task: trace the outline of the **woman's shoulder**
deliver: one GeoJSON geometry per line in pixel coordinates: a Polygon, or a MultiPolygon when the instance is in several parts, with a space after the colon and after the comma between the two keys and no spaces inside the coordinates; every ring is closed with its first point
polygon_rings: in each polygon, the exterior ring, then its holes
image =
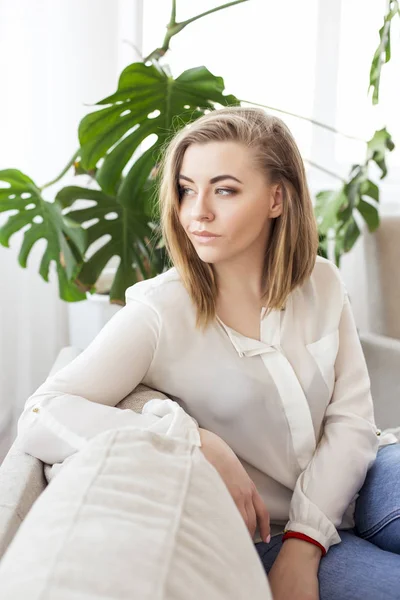
{"type": "Polygon", "coordinates": [[[330,293],[335,292],[342,296],[343,296],[346,290],[339,268],[331,261],[320,256],[317,256],[314,268],[311,275],[310,280],[319,291],[323,292],[324,290],[330,292],[330,293]]]}
{"type": "Polygon", "coordinates": [[[158,312],[168,307],[174,306],[176,308],[181,309],[190,303],[189,296],[175,267],[170,269],[152,278],[138,282],[127,289],[125,294],[127,304],[132,301],[137,301],[149,305],[158,312]]]}
{"type": "Polygon", "coordinates": [[[345,287],[339,270],[333,262],[318,256],[310,276],[304,283],[293,291],[290,300],[293,307],[291,314],[297,319],[302,321],[306,332],[305,336],[311,340],[316,340],[333,330],[339,325],[346,293],[345,287]]]}
{"type": "Polygon", "coordinates": [[[343,304],[346,291],[339,269],[333,262],[322,257],[318,256],[315,263],[313,270],[308,280],[301,286],[295,290],[295,302],[300,306],[308,307],[313,309],[313,314],[340,314],[343,304]]]}

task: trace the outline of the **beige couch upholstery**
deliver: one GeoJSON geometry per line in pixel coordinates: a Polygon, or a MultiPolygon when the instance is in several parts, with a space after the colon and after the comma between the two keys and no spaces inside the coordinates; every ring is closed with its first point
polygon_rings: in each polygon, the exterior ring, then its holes
{"type": "MultiPolygon", "coordinates": [[[[18,450],[18,446],[14,442],[0,469],[0,559],[13,538],[20,524],[46,485],[45,471],[48,479],[51,475],[49,467],[44,465],[38,460],[18,450]]],[[[371,379],[377,425],[383,430],[400,426],[400,341],[371,334],[365,334],[361,339],[371,379]]],[[[121,408],[130,408],[139,412],[148,400],[155,397],[166,398],[162,394],[141,385],[125,399],[120,404],[121,408]]],[[[56,371],[75,357],[80,351],[75,348],[69,347],[62,350],[53,367],[52,372],[56,371]]]]}
{"type": "MultiPolygon", "coordinates": [[[[13,538],[19,526],[35,501],[51,479],[53,470],[57,470],[58,465],[51,466],[45,465],[39,460],[22,452],[15,441],[0,467],[0,560],[13,538]]],[[[141,412],[144,405],[148,400],[156,398],[167,398],[161,392],[150,389],[143,385],[139,385],[135,390],[119,403],[119,407],[123,409],[128,408],[137,412],[141,412]]],[[[60,352],[51,370],[50,374],[54,373],[72,360],[80,353],[79,349],[72,347],[65,347],[60,352]]]]}
{"type": "Polygon", "coordinates": [[[381,214],[381,221],[377,230],[370,234],[366,226],[362,226],[362,234],[351,252],[347,253],[342,257],[340,270],[350,297],[357,325],[360,331],[373,333],[391,338],[400,339],[400,267],[399,263],[400,249],[400,202],[394,208],[398,214],[381,214]]]}
{"type": "Polygon", "coordinates": [[[370,327],[369,331],[382,335],[400,339],[400,278],[399,267],[400,245],[400,215],[381,215],[380,227],[372,234],[366,231],[362,238],[364,247],[366,284],[364,300],[368,307],[370,327]]]}

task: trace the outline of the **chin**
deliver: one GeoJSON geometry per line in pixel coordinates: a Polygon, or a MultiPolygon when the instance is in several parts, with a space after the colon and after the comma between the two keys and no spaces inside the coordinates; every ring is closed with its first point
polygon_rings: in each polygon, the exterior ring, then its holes
{"type": "Polygon", "coordinates": [[[206,263],[213,264],[220,261],[222,257],[221,258],[220,253],[214,251],[206,250],[200,250],[202,251],[197,251],[197,254],[201,261],[206,263]]]}

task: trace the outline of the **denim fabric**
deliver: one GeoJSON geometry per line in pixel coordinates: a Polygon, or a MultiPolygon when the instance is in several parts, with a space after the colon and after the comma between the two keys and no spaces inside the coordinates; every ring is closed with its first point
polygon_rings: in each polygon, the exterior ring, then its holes
{"type": "MultiPolygon", "coordinates": [[[[355,528],[351,530],[338,530],[342,542],[331,547],[326,556],[321,560],[319,571],[320,600],[400,600],[400,443],[380,448],[375,462],[369,471],[364,484],[360,491],[355,510],[355,528]]],[[[282,545],[282,534],[272,537],[270,544],[260,542],[255,545],[266,572],[270,570],[282,545]]]]}

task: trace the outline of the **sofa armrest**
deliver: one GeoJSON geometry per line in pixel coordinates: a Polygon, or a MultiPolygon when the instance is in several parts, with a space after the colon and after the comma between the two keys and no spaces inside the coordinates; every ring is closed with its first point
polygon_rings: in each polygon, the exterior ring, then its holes
{"type": "Polygon", "coordinates": [[[371,388],[377,426],[382,430],[400,426],[400,340],[369,333],[362,333],[360,337],[371,381],[371,388]]]}
{"type": "MultiPolygon", "coordinates": [[[[18,448],[18,437],[13,444],[0,467],[0,558],[1,558],[14,536],[21,523],[38,497],[45,488],[47,484],[44,472],[44,464],[39,460],[27,454],[18,448]]],[[[80,349],[72,347],[65,347],[60,351],[52,368],[50,374],[54,373],[71,361],[80,353],[80,349]]]]}
{"type": "Polygon", "coordinates": [[[14,442],[3,462],[0,469],[0,559],[4,553],[30,508],[46,486],[43,467],[43,462],[25,453],[18,448],[18,443],[14,442]]]}

